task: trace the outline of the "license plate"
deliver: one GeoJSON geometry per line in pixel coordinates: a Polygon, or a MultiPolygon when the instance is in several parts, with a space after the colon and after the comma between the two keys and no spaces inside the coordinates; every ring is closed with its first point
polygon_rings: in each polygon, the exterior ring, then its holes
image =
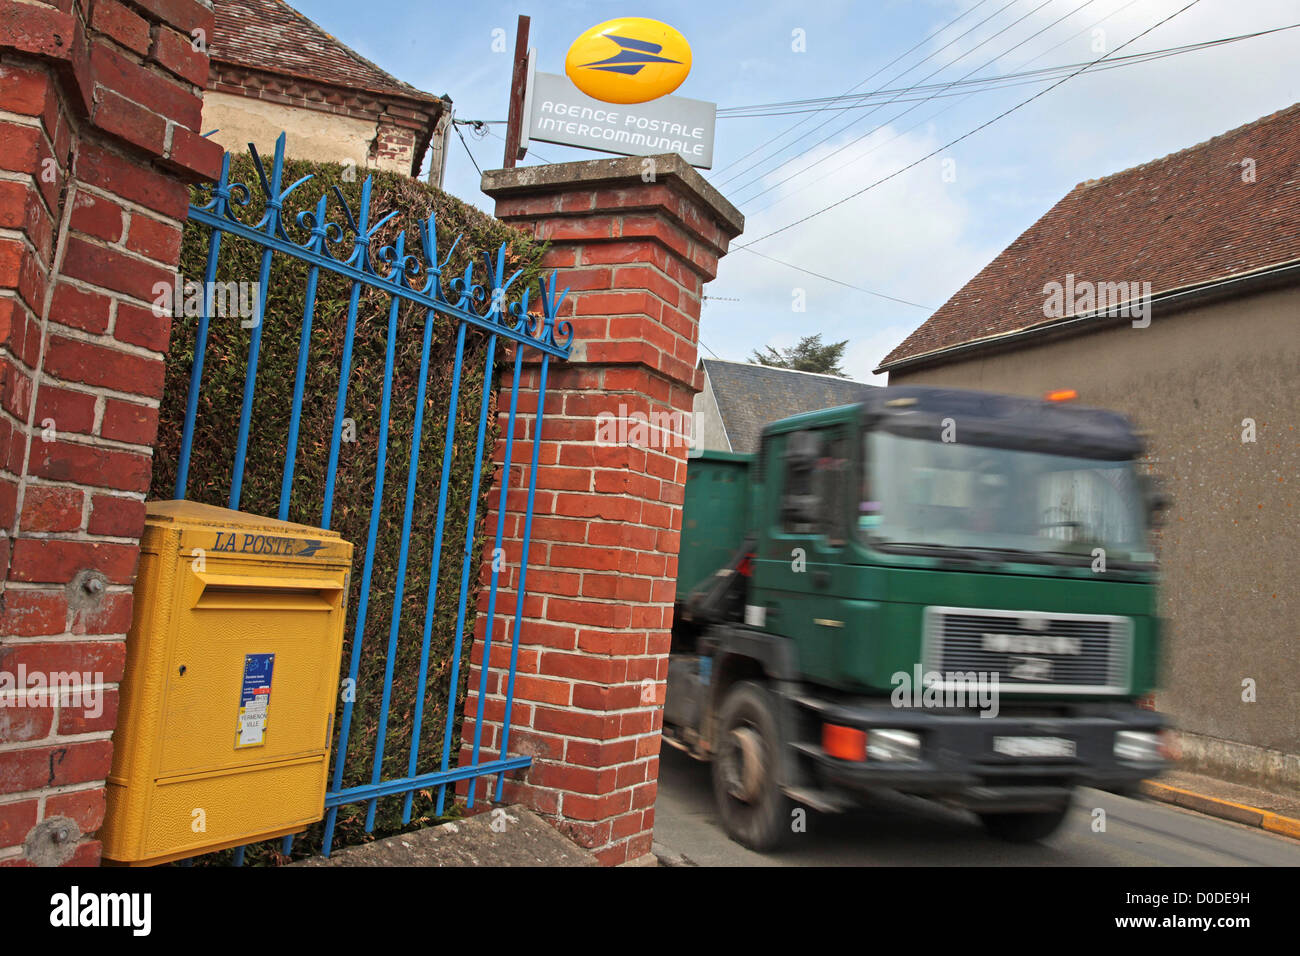
{"type": "Polygon", "coordinates": [[[1025,758],[1056,757],[1074,757],[1076,753],[1076,743],[1071,739],[1055,737],[1008,737],[1000,736],[994,738],[993,747],[994,751],[1007,756],[1025,758]]]}

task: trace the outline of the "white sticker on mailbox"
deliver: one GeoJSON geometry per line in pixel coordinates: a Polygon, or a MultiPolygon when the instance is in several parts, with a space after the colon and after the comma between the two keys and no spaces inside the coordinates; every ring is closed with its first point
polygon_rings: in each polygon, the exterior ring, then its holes
{"type": "Polygon", "coordinates": [[[275,654],[249,654],[245,656],[235,749],[264,745],[265,741],[275,654]]]}

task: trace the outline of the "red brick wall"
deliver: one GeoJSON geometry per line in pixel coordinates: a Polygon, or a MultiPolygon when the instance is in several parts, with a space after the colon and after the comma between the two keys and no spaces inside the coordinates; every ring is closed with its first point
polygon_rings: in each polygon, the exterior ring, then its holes
{"type": "MultiPolygon", "coordinates": [[[[605,160],[545,167],[545,182],[536,182],[537,168],[488,172],[483,188],[497,200],[496,215],[551,241],[546,264],[560,272],[557,287],[571,288],[559,314],[575,326],[573,359],[551,364],[544,408],[537,488],[508,755],[532,754],[532,767],[508,780],[503,799],[536,808],[609,866],[640,858],[650,852],[688,442],[680,437],[639,446],[611,438],[600,418],[691,412],[702,289],[744,221],[735,210],[677,157],[657,157],[651,182],[641,159],[605,160]]],[[[500,750],[531,446],[539,369],[533,363],[521,385],[517,431],[507,498],[504,553],[485,699],[481,757],[500,750]]],[[[487,604],[486,590],[480,597],[463,736],[465,763],[474,732],[487,604]]],[[[485,527],[494,536],[500,468],[485,527]]],[[[498,402],[504,435],[509,399],[509,375],[498,402]]],[[[482,581],[490,581],[492,537],[488,538],[482,581]]],[[[504,439],[494,460],[504,461],[504,439]]]]}
{"type": "Polygon", "coordinates": [[[211,4],[194,0],[52,0],[41,2],[0,1],[0,416],[0,681],[64,672],[90,675],[81,701],[20,696],[0,702],[0,865],[26,864],[29,834],[37,861],[97,864],[100,847],[92,837],[103,817],[103,782],[110,764],[131,599],[171,321],[153,312],[154,283],[172,281],[188,200],[186,182],[217,174],[221,150],[197,134],[208,57],[191,42],[191,30],[211,31],[211,4]],[[61,816],[77,827],[52,841],[39,822],[61,816]]]}
{"type": "Polygon", "coordinates": [[[375,158],[378,162],[391,164],[399,162],[407,166],[412,165],[418,129],[395,124],[389,117],[385,116],[380,118],[373,147],[375,158]]]}

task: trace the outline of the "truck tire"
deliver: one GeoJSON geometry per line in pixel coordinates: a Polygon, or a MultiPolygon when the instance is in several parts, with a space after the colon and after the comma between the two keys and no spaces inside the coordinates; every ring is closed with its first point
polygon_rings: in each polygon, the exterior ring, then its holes
{"type": "Polygon", "coordinates": [[[769,691],[759,683],[744,681],[732,686],[725,699],[718,720],[717,742],[712,763],[712,776],[715,798],[725,830],[733,840],[757,852],[775,850],[791,831],[793,802],[779,789],[778,764],[782,745],[774,702],[769,691]]]}
{"type": "Polygon", "coordinates": [[[981,821],[990,834],[1008,842],[1021,844],[1038,842],[1053,834],[1062,825],[1071,807],[1068,801],[1059,808],[1043,811],[1000,813],[980,813],[981,821]]]}

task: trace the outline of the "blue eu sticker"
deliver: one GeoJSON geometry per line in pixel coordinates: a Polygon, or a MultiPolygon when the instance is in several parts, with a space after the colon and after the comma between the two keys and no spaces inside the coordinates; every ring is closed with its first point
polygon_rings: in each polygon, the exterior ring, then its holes
{"type": "Polygon", "coordinates": [[[245,656],[235,749],[264,745],[266,733],[275,654],[249,654],[245,656]]]}

